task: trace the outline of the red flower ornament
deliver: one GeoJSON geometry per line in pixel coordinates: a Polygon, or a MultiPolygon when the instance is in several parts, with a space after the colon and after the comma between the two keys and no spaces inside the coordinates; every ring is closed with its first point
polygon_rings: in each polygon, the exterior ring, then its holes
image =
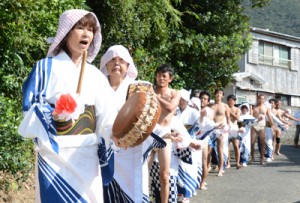
{"type": "Polygon", "coordinates": [[[78,96],[77,94],[75,98],[68,93],[66,94],[62,94],[56,102],[54,111],[53,112],[53,116],[57,115],[59,120],[63,120],[67,121],[71,119],[73,120],[78,118],[79,116],[82,112],[78,112],[78,103],[78,96]]]}

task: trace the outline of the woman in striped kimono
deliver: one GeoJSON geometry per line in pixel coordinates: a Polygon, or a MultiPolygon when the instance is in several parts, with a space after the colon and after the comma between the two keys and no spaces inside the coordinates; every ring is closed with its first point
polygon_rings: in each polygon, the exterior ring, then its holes
{"type": "MultiPolygon", "coordinates": [[[[115,148],[113,164],[113,176],[111,181],[104,186],[104,202],[109,203],[121,203],[125,202],[130,203],[130,202],[143,203],[149,202],[149,197],[148,178],[149,174],[147,162],[147,158],[154,146],[158,148],[163,146],[160,142],[164,142],[163,140],[156,137],[156,141],[152,137],[148,137],[143,143],[137,146],[126,148],[128,149],[115,148]]],[[[100,69],[107,77],[110,84],[110,95],[112,95],[111,106],[119,112],[123,105],[125,104],[129,85],[133,83],[138,74],[132,58],[126,48],[121,45],[114,45],[109,48],[101,58],[100,69]]],[[[116,114],[112,117],[116,117],[116,114]]]]}
{"type": "Polygon", "coordinates": [[[109,139],[110,134],[109,126],[113,121],[110,117],[108,90],[109,85],[104,75],[94,66],[89,64],[93,61],[99,51],[102,39],[98,20],[94,13],[83,10],[74,9],[64,12],[60,17],[58,30],[48,51],[47,57],[37,62],[29,76],[23,85],[23,106],[24,118],[19,128],[19,134],[24,137],[34,139],[34,145],[36,153],[36,202],[50,203],[71,202],[86,202],[99,203],[103,202],[102,178],[98,155],[98,146],[102,138],[109,139]],[[81,75],[81,85],[77,85],[81,75]],[[84,69],[84,74],[81,74],[81,69],[84,69]],[[87,53],[86,57],[82,56],[87,53]]]}

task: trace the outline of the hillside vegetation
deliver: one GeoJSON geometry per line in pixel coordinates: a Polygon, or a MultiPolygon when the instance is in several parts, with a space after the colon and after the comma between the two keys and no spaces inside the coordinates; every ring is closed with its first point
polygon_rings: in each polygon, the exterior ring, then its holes
{"type": "Polygon", "coordinates": [[[300,17],[299,13],[300,9],[300,0],[271,0],[271,2],[268,6],[260,8],[248,9],[244,12],[250,17],[250,26],[266,29],[273,31],[300,37],[300,17]]]}

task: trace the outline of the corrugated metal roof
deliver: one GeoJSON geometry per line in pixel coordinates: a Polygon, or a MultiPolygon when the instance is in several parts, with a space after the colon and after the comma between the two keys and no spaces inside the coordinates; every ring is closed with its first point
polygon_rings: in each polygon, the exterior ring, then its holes
{"type": "Polygon", "coordinates": [[[300,37],[298,37],[290,35],[277,32],[273,31],[268,30],[270,29],[265,29],[253,27],[250,27],[250,31],[256,33],[265,34],[263,35],[271,36],[282,39],[284,39],[300,43],[300,37]]]}

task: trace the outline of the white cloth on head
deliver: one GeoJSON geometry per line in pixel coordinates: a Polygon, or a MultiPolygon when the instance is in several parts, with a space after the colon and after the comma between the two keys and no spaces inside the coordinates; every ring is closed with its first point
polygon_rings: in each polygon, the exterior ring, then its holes
{"type": "Polygon", "coordinates": [[[61,14],[59,21],[59,26],[57,30],[56,35],[48,51],[47,56],[47,57],[51,57],[54,56],[54,53],[56,49],[60,43],[71,30],[76,23],[82,18],[86,15],[90,13],[94,16],[97,24],[97,31],[95,32],[93,40],[88,49],[87,54],[87,61],[91,63],[94,59],[98,53],[100,49],[102,40],[100,23],[99,22],[95,14],[91,12],[83,10],[77,9],[71,9],[73,10],[68,10],[61,14]]]}
{"type": "Polygon", "coordinates": [[[182,100],[183,98],[184,100],[189,102],[190,101],[190,97],[191,91],[188,91],[184,89],[181,89],[180,92],[182,100]]]}
{"type": "Polygon", "coordinates": [[[190,101],[192,105],[196,105],[199,111],[201,110],[201,103],[200,99],[196,97],[192,97],[190,101]]]}
{"type": "Polygon", "coordinates": [[[113,58],[118,56],[119,57],[126,61],[129,65],[128,71],[126,75],[126,78],[136,79],[138,73],[133,61],[132,57],[131,57],[129,52],[124,46],[120,45],[114,45],[109,48],[102,57],[101,60],[100,65],[100,69],[104,75],[108,75],[106,64],[113,59],[113,58]]]}
{"type": "Polygon", "coordinates": [[[193,125],[200,116],[200,112],[195,109],[189,106],[188,106],[181,112],[182,111],[178,108],[177,108],[175,113],[178,118],[182,121],[184,125],[193,125]]]}
{"type": "Polygon", "coordinates": [[[250,115],[250,107],[249,103],[241,103],[243,104],[239,105],[240,110],[242,110],[242,107],[245,106],[248,110],[246,114],[250,115]]]}

